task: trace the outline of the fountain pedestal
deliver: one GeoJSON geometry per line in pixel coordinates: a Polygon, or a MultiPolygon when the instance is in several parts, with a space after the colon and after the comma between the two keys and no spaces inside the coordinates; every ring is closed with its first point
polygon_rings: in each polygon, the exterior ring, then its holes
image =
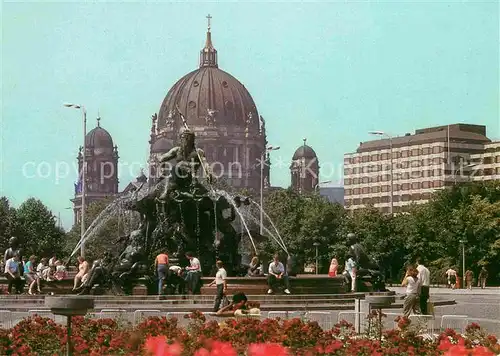
{"type": "Polygon", "coordinates": [[[58,315],[62,315],[67,317],[67,350],[66,355],[70,356],[72,355],[71,328],[71,320],[73,316],[83,316],[87,314],[88,309],[94,308],[94,299],[87,297],[79,297],[74,296],[70,297],[45,297],[45,306],[50,309],[53,314],[58,315]]]}

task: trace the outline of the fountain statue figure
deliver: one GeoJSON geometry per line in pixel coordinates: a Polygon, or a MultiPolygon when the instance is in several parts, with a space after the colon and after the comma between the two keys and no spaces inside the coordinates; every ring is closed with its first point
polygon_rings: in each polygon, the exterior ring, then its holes
{"type": "Polygon", "coordinates": [[[153,277],[153,261],[158,253],[163,252],[177,256],[181,266],[188,266],[188,261],[184,254],[188,251],[194,252],[201,261],[203,274],[210,274],[214,271],[216,259],[222,259],[228,272],[233,274],[241,269],[241,258],[237,250],[242,235],[238,234],[232,224],[236,217],[236,208],[243,204],[250,204],[249,199],[236,196],[233,202],[228,201],[227,195],[219,194],[212,186],[214,179],[208,169],[203,151],[195,147],[195,137],[193,132],[185,129],[181,134],[181,144],[160,157],[160,163],[166,165],[172,160],[176,160],[168,175],[164,174],[162,178],[144,197],[131,200],[125,205],[126,209],[139,212],[141,218],[139,227],[128,236],[116,242],[125,248],[117,261],[111,262],[102,260],[94,263],[90,273],[99,277],[90,278],[82,288],[81,293],[89,293],[94,284],[100,280],[107,281],[106,285],[119,290],[124,293],[131,293],[135,284],[146,284],[149,291],[154,289],[153,277]],[[203,166],[206,181],[198,177],[198,169],[203,166]]]}

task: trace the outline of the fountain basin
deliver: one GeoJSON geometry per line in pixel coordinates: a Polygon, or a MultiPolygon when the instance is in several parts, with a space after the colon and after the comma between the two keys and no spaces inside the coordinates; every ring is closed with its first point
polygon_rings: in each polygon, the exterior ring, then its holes
{"type": "Polygon", "coordinates": [[[389,306],[395,302],[395,296],[393,295],[366,295],[365,298],[365,302],[367,303],[373,308],[389,306]]]}
{"type": "Polygon", "coordinates": [[[89,297],[69,296],[63,296],[59,297],[45,297],[45,306],[50,309],[53,314],[67,316],[82,316],[86,315],[88,310],[94,308],[94,299],[89,297]]]}

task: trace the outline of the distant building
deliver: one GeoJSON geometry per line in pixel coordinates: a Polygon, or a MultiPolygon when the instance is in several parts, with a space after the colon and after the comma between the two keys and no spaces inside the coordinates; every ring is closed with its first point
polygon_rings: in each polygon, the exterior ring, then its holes
{"type": "MultiPolygon", "coordinates": [[[[84,153],[81,146],[77,157],[78,161],[79,172],[83,172],[83,154],[85,154],[86,160],[85,205],[87,206],[93,202],[111,196],[118,194],[118,151],[117,146],[114,146],[112,138],[108,131],[100,126],[100,117],[97,118],[97,126],[88,133],[85,138],[86,152],[84,153]]],[[[75,185],[75,197],[72,199],[74,215],[74,224],[79,223],[81,218],[82,196],[83,182],[80,175],[78,181],[75,185]]]]}
{"type": "Polygon", "coordinates": [[[319,189],[319,193],[320,195],[325,197],[332,203],[337,203],[343,206],[344,204],[344,187],[340,186],[335,187],[331,186],[332,187],[320,187],[319,189]]]}
{"type": "MultiPolygon", "coordinates": [[[[479,125],[456,124],[416,130],[414,134],[407,134],[402,137],[387,138],[360,143],[356,152],[344,154],[344,172],[345,206],[350,209],[356,209],[372,205],[384,212],[391,212],[391,184],[392,190],[393,213],[403,211],[412,203],[426,203],[434,191],[467,179],[472,171],[471,162],[474,157],[481,158],[485,148],[490,144],[490,140],[486,137],[486,127],[479,125]]],[[[490,151],[497,149],[495,145],[491,144],[490,151]]],[[[488,155],[487,161],[492,159],[488,155]]]]}
{"type": "Polygon", "coordinates": [[[292,189],[300,193],[308,193],[312,192],[316,189],[319,182],[318,178],[319,176],[319,164],[317,156],[314,150],[310,146],[306,145],[306,139],[303,139],[303,144],[295,152],[292,158],[292,162],[290,166],[291,178],[291,185],[292,189]]]}

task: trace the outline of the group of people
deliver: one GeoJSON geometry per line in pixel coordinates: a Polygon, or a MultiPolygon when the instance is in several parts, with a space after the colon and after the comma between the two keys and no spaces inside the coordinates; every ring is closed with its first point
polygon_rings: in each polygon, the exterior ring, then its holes
{"type": "Polygon", "coordinates": [[[170,288],[170,292],[175,293],[176,291],[180,294],[184,294],[186,288],[194,295],[201,294],[201,281],[202,271],[200,262],[198,258],[194,256],[192,252],[186,252],[185,256],[189,261],[190,265],[184,268],[183,268],[176,264],[170,265],[168,254],[164,253],[160,253],[155,260],[155,270],[158,280],[158,295],[162,295],[165,291],[165,289],[170,288]]]}
{"type": "Polygon", "coordinates": [[[36,293],[36,292],[41,293],[41,281],[49,282],[66,278],[67,274],[65,266],[54,256],[49,259],[43,257],[37,265],[38,258],[34,255],[30,256],[28,260],[22,259],[17,251],[6,259],[4,269],[4,273],[8,281],[7,293],[11,294],[14,287],[16,294],[23,293],[26,281],[28,285],[28,294],[32,295],[36,293]]]}
{"type": "MultiPolygon", "coordinates": [[[[447,279],[447,287],[453,289],[460,288],[460,279],[455,269],[452,267],[445,272],[447,279]]],[[[469,268],[465,273],[464,277],[465,283],[465,288],[471,290],[474,283],[474,272],[469,268]]],[[[477,283],[477,287],[485,288],[488,275],[487,269],[483,266],[480,271],[477,283]]]]}

